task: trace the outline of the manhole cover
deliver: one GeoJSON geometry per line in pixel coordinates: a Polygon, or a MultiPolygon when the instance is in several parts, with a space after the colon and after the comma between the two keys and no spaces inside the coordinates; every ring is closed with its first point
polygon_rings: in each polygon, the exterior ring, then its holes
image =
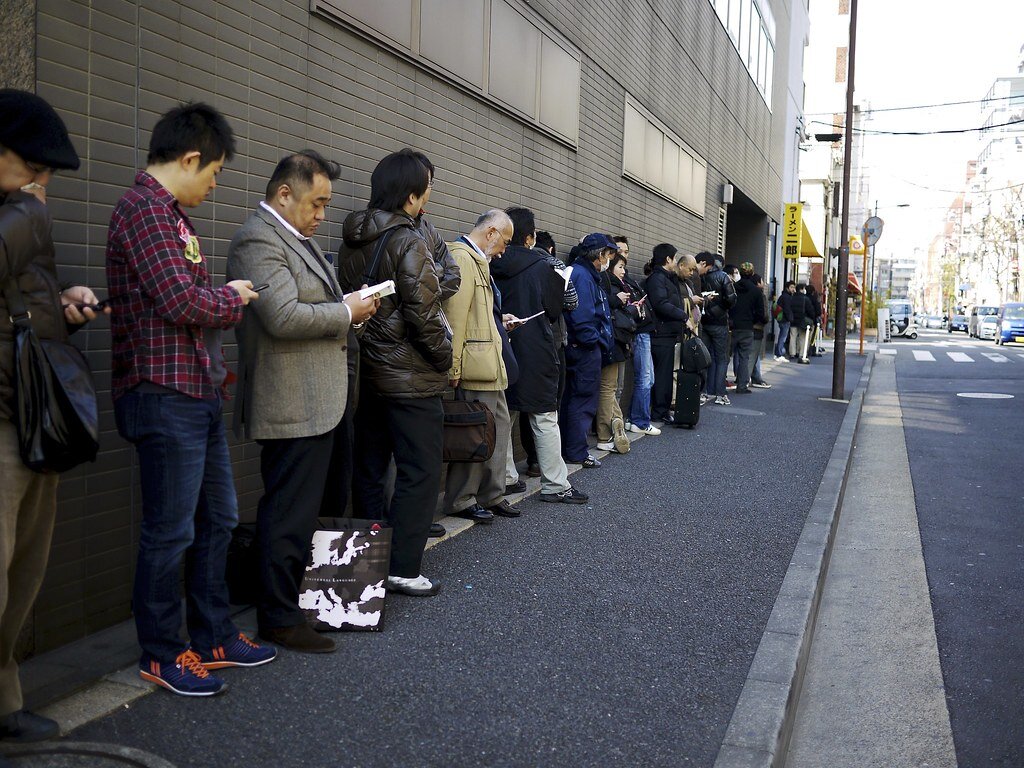
{"type": "Polygon", "coordinates": [[[961,393],[957,393],[957,397],[972,399],[1011,399],[1015,396],[1008,394],[980,392],[965,392],[961,393]]]}
{"type": "Polygon", "coordinates": [[[54,741],[26,745],[8,746],[0,752],[15,768],[94,768],[176,768],[173,764],[159,757],[133,748],[111,744],[64,741],[54,741]]]}

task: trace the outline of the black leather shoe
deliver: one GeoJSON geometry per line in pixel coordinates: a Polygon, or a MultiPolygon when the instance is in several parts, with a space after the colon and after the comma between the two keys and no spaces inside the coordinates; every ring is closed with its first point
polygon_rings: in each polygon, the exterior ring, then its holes
{"type": "Polygon", "coordinates": [[[524,480],[519,480],[512,484],[507,484],[505,487],[504,495],[511,495],[517,493],[522,493],[527,490],[527,486],[524,480]]]}
{"type": "Polygon", "coordinates": [[[429,531],[428,537],[433,538],[439,538],[445,536],[447,532],[446,528],[440,523],[435,522],[431,524],[429,531]]]}
{"type": "Polygon", "coordinates": [[[0,740],[19,743],[34,742],[55,738],[60,735],[60,729],[58,723],[53,720],[23,709],[0,718],[0,740]]]}
{"type": "Polygon", "coordinates": [[[475,523],[486,524],[492,523],[494,519],[493,513],[482,507],[478,504],[477,504],[458,512],[452,513],[456,516],[471,520],[475,523]]]}
{"type": "Polygon", "coordinates": [[[521,513],[520,511],[512,507],[506,500],[503,499],[487,508],[490,511],[495,515],[510,518],[520,517],[521,513]]]}
{"type": "Polygon", "coordinates": [[[296,626],[259,629],[260,638],[281,647],[298,652],[309,653],[328,653],[336,650],[336,645],[333,640],[319,633],[305,622],[296,626]]]}
{"type": "Polygon", "coordinates": [[[525,474],[530,477],[538,478],[542,476],[541,470],[538,464],[530,464],[526,470],[525,474]]]}

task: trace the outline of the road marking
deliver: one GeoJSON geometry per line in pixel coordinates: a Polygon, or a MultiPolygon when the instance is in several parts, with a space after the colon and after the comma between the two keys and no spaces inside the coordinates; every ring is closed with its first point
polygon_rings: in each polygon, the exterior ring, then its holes
{"type": "Polygon", "coordinates": [[[1018,357],[1022,358],[1023,360],[1024,358],[1024,354],[1018,354],[1018,357]]]}
{"type": "Polygon", "coordinates": [[[913,354],[916,361],[935,361],[935,357],[933,356],[931,352],[923,350],[913,350],[913,354]]]}
{"type": "Polygon", "coordinates": [[[973,358],[965,353],[959,352],[947,352],[947,354],[953,362],[974,362],[973,358]]]}
{"type": "Polygon", "coordinates": [[[956,393],[958,397],[970,399],[1012,399],[1014,395],[1000,393],[980,392],[965,392],[961,393],[956,393]]]}
{"type": "Polygon", "coordinates": [[[883,348],[879,350],[879,354],[888,355],[896,355],[898,351],[897,349],[889,348],[883,348]]]}
{"type": "Polygon", "coordinates": [[[1002,354],[994,353],[983,352],[982,354],[990,360],[997,363],[1004,363],[1010,360],[1002,354]]]}

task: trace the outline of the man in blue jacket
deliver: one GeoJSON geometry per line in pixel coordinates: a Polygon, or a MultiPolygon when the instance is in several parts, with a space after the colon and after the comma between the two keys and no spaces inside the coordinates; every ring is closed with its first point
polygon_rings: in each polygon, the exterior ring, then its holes
{"type": "Polygon", "coordinates": [[[575,310],[564,313],[568,335],[568,344],[566,348],[567,376],[565,393],[562,400],[560,417],[563,439],[563,454],[566,462],[580,464],[585,468],[597,468],[601,463],[589,454],[587,438],[588,429],[596,415],[599,397],[602,356],[612,346],[612,324],[606,295],[601,286],[600,275],[618,249],[615,243],[607,234],[591,233],[580,244],[577,257],[573,264],[570,279],[577,292],[579,303],[575,310]]]}

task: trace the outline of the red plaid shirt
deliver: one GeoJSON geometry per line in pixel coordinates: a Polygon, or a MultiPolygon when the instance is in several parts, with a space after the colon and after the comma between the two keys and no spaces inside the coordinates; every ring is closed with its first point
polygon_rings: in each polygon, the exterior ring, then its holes
{"type": "Polygon", "coordinates": [[[151,382],[197,398],[213,398],[217,393],[211,379],[210,359],[203,340],[203,328],[231,328],[240,322],[244,311],[241,297],[231,287],[213,288],[192,224],[173,196],[149,173],[139,172],[134,186],[123,195],[111,216],[106,253],[106,273],[112,309],[112,397],[116,399],[141,382],[151,382]]]}

